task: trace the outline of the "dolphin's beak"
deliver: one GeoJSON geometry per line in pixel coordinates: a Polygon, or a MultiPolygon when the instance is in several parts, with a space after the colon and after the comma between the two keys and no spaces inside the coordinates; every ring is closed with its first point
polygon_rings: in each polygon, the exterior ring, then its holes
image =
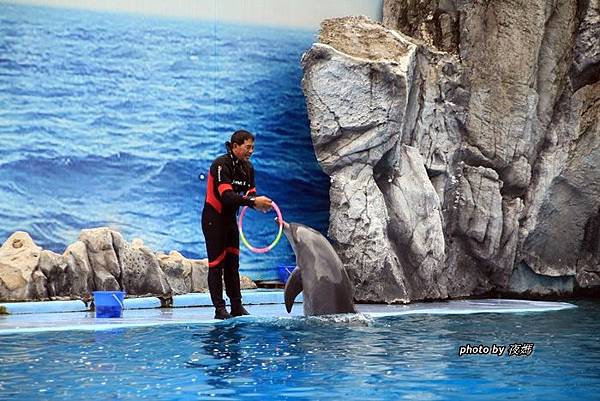
{"type": "MultiPolygon", "coordinates": [[[[291,235],[292,235],[291,228],[289,224],[287,222],[283,221],[283,229],[284,233],[288,239],[289,240],[293,239],[292,238],[291,235]]],[[[274,219],[276,220],[277,224],[279,224],[279,220],[278,218],[274,219]]]]}
{"type": "Polygon", "coordinates": [[[289,223],[284,222],[283,225],[283,231],[293,249],[293,250],[295,254],[296,249],[296,245],[294,235],[292,228],[289,223]]]}
{"type": "Polygon", "coordinates": [[[288,223],[284,221],[283,222],[283,231],[287,238],[295,254],[296,254],[296,242],[294,238],[294,231],[292,230],[292,226],[288,223]]]}

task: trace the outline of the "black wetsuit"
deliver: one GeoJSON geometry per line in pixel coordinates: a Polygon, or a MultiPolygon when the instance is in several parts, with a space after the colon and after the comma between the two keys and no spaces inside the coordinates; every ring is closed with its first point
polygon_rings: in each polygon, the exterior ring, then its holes
{"type": "Polygon", "coordinates": [[[254,168],[250,162],[239,159],[230,151],[214,160],[209,170],[205,201],[202,216],[202,228],[205,239],[209,263],[208,284],[212,302],[215,308],[225,308],[222,282],[224,273],[225,288],[233,309],[241,306],[241,297],[239,273],[239,234],[236,218],[239,207],[244,206],[254,207],[254,197],[256,193],[254,178],[254,168]]]}

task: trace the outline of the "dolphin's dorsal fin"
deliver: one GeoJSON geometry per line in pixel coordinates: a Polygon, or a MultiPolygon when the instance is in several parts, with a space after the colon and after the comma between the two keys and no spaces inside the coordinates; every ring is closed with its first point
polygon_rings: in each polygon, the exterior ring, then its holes
{"type": "Polygon", "coordinates": [[[292,309],[293,304],[297,296],[303,289],[302,283],[301,270],[296,267],[292,272],[287,281],[285,286],[284,293],[284,298],[287,312],[290,313],[292,309]]]}

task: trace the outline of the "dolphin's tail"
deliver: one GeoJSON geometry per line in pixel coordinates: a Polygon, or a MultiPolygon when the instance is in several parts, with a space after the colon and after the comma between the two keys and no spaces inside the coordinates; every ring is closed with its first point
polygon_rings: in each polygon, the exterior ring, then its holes
{"type": "Polygon", "coordinates": [[[293,304],[298,294],[303,290],[301,274],[301,271],[297,266],[292,272],[287,281],[285,286],[284,293],[284,298],[287,312],[290,313],[292,309],[293,304]]]}

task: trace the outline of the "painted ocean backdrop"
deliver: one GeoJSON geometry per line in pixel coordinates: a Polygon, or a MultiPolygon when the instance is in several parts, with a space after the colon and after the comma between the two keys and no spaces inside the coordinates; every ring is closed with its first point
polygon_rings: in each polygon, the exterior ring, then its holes
{"type": "MultiPolygon", "coordinates": [[[[314,42],[316,32],[133,15],[0,4],[0,238],[2,242],[16,230],[28,231],[38,246],[60,253],[77,238],[81,229],[106,226],[119,230],[128,241],[139,237],[154,251],[178,250],[188,258],[206,258],[204,239],[200,227],[200,216],[205,196],[206,180],[202,180],[214,158],[225,152],[224,143],[236,129],[244,128],[256,134],[256,150],[253,156],[258,192],[276,200],[286,220],[304,223],[327,233],[329,178],[321,172],[314,155],[301,83],[300,57],[314,42]]],[[[267,255],[254,255],[242,247],[241,271],[255,279],[275,279],[277,265],[294,263],[293,251],[285,239],[267,255]]],[[[275,237],[274,213],[262,214],[252,210],[244,221],[246,237],[255,246],[267,246],[275,237]]]]}

